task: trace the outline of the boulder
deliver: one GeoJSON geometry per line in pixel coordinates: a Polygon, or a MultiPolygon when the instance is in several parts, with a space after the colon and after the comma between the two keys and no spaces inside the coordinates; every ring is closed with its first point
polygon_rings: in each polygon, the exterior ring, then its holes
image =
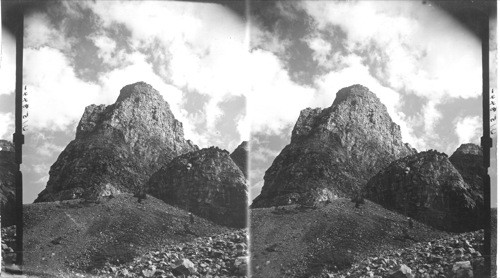
{"type": "Polygon", "coordinates": [[[389,276],[389,278],[413,278],[414,276],[414,274],[412,274],[412,270],[407,266],[403,264],[401,265],[399,265],[396,271],[392,272],[389,276]]]}
{"type": "Polygon", "coordinates": [[[197,273],[197,271],[194,265],[194,263],[189,260],[184,258],[185,259],[181,259],[176,262],[175,263],[172,272],[175,276],[179,276],[183,275],[188,276],[197,273]]]}
{"type": "Polygon", "coordinates": [[[450,277],[455,278],[474,278],[472,266],[470,262],[471,261],[459,261],[454,264],[451,273],[450,277]]]}

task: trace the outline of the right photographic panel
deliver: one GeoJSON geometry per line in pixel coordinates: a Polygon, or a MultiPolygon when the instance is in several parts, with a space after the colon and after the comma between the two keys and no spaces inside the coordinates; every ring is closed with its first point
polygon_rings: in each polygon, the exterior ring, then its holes
{"type": "Polygon", "coordinates": [[[496,267],[496,132],[496,2],[408,1],[252,1],[250,8],[250,65],[252,85],[246,108],[251,119],[250,164],[249,180],[251,277],[493,277],[496,267]]]}

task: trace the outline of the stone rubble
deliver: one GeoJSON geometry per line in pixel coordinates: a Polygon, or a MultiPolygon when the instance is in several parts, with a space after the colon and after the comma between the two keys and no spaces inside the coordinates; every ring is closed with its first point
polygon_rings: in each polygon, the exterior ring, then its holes
{"type": "Polygon", "coordinates": [[[221,278],[226,277],[246,277],[248,262],[247,230],[242,229],[234,232],[207,237],[203,237],[197,238],[191,242],[167,246],[160,249],[151,251],[137,258],[132,262],[128,264],[116,266],[108,263],[103,269],[98,270],[96,274],[102,277],[160,277],[164,278],[179,277],[217,277],[221,278]]]}
{"type": "Polygon", "coordinates": [[[382,253],[375,257],[369,257],[358,263],[352,265],[349,269],[336,273],[328,273],[329,277],[337,277],[341,278],[352,277],[392,277],[418,278],[475,277],[482,277],[480,273],[484,270],[484,259],[481,253],[484,236],[484,230],[479,231],[453,235],[449,237],[426,242],[417,243],[409,248],[387,251],[382,253]]]}
{"type": "Polygon", "coordinates": [[[16,256],[13,248],[15,247],[16,227],[17,226],[13,225],[5,228],[1,228],[1,247],[2,269],[5,265],[9,265],[14,263],[16,256]]]}

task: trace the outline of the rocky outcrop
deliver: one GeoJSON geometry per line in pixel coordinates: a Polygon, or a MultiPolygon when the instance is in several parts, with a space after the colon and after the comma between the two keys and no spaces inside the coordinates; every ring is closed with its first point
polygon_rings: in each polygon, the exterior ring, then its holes
{"type": "Polygon", "coordinates": [[[475,195],[476,200],[482,204],[483,202],[483,174],[485,173],[485,169],[483,163],[483,155],[482,148],[477,145],[468,143],[470,144],[463,144],[450,156],[449,160],[459,172],[464,180],[471,188],[471,193],[475,195]]]}
{"type": "Polygon", "coordinates": [[[0,140],[0,199],[1,219],[1,223],[2,227],[6,227],[15,224],[15,175],[17,167],[15,161],[15,157],[14,146],[11,142],[4,140],[0,140]]]}
{"type": "Polygon", "coordinates": [[[370,179],[365,188],[365,197],[389,209],[402,213],[441,230],[454,231],[468,231],[480,228],[480,222],[476,216],[477,205],[469,186],[449,160],[446,154],[431,150],[400,159],[392,163],[386,168],[370,179]]]}
{"type": "Polygon", "coordinates": [[[150,194],[170,204],[181,208],[219,224],[236,227],[246,227],[247,203],[247,187],[246,180],[242,172],[230,157],[228,152],[215,147],[211,147],[188,153],[175,158],[171,162],[167,163],[150,178],[147,188],[150,194]]]}
{"type": "Polygon", "coordinates": [[[243,173],[246,178],[248,178],[248,171],[247,166],[248,154],[249,150],[248,143],[247,141],[243,141],[233,152],[230,156],[243,173]]]}
{"type": "Polygon", "coordinates": [[[318,108],[314,109],[308,108],[302,111],[292,133],[291,143],[284,148],[267,171],[264,178],[264,185],[261,193],[254,201],[251,207],[266,207],[296,202],[305,198],[323,199],[327,196],[348,197],[356,194],[367,181],[380,170],[396,159],[415,153],[416,151],[402,141],[400,127],[391,120],[386,108],[375,95],[366,88],[360,85],[353,85],[339,91],[333,103],[330,107],[323,109],[318,108]]]}
{"type": "Polygon", "coordinates": [[[123,87],[115,103],[109,106],[101,105],[91,105],[87,107],[78,125],[75,138],[64,150],[50,169],[50,177],[46,187],[39,195],[35,202],[39,202],[80,198],[94,198],[100,195],[112,193],[140,191],[151,175],[158,170],[161,165],[184,153],[197,150],[197,146],[184,139],[182,123],[176,120],[170,109],[168,104],[154,88],[143,82],[139,82],[123,87]]]}

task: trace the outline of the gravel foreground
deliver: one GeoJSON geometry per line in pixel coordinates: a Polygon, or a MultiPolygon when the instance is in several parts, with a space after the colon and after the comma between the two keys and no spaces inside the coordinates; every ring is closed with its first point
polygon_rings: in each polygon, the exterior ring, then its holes
{"type": "MultiPolygon", "coordinates": [[[[71,271],[68,273],[61,273],[56,277],[208,277],[206,278],[215,277],[223,278],[236,277],[246,277],[248,261],[247,232],[245,229],[235,231],[208,237],[199,237],[190,242],[168,245],[158,249],[150,251],[136,258],[131,262],[126,264],[116,265],[107,262],[104,267],[95,270],[90,273],[83,273],[75,271],[71,271]]],[[[43,274],[31,273],[25,270],[24,275],[16,275],[5,272],[5,266],[2,265],[3,268],[0,277],[50,277],[43,274]]],[[[7,252],[3,251],[4,259],[7,252]]]]}
{"type": "Polygon", "coordinates": [[[116,266],[108,263],[103,269],[96,271],[96,274],[102,277],[203,277],[246,277],[248,257],[247,238],[247,231],[243,229],[237,231],[210,237],[203,237],[197,238],[191,242],[167,246],[157,250],[151,251],[135,259],[132,263],[116,266]]]}
{"type": "Polygon", "coordinates": [[[336,273],[325,273],[325,277],[413,277],[417,278],[422,277],[428,278],[439,277],[490,277],[485,274],[484,259],[480,251],[483,247],[484,231],[480,231],[458,234],[449,237],[428,242],[417,243],[408,248],[393,250],[384,252],[376,257],[370,257],[358,263],[353,264],[349,269],[336,273]],[[464,273],[462,276],[457,272],[464,273]],[[474,276],[467,276],[470,274],[474,276]]]}

